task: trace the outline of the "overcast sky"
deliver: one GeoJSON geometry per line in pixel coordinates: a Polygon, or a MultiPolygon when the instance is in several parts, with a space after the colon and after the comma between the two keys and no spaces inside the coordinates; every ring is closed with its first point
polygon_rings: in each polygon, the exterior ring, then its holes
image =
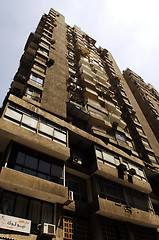
{"type": "Polygon", "coordinates": [[[91,37],[97,41],[97,46],[99,45],[107,49],[111,52],[121,71],[125,70],[128,67],[140,75],[146,83],[150,83],[159,91],[159,35],[159,1],[157,0],[101,0],[0,0],[1,5],[0,12],[0,27],[1,31],[0,46],[1,57],[0,60],[1,72],[0,103],[0,107],[10,86],[10,84],[18,68],[20,58],[22,54],[27,39],[30,32],[34,32],[42,14],[44,13],[48,13],[51,7],[64,15],[67,23],[72,26],[77,25],[91,37]]]}

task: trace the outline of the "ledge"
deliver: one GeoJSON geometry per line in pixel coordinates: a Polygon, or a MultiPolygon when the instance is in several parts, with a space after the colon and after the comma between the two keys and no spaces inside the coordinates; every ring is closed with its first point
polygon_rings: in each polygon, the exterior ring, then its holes
{"type": "Polygon", "coordinates": [[[67,201],[68,197],[68,188],[59,184],[41,179],[41,178],[36,177],[14,170],[4,167],[3,166],[0,175],[0,187],[7,190],[11,191],[28,196],[52,203],[56,203],[57,202],[63,204],[67,201]]]}
{"type": "Polygon", "coordinates": [[[126,209],[125,205],[121,205],[117,203],[107,200],[103,199],[99,197],[98,200],[99,209],[96,212],[96,213],[106,217],[112,218],[121,221],[129,222],[131,223],[147,227],[156,228],[158,228],[159,226],[159,216],[156,215],[151,213],[134,208],[130,208],[130,210],[126,209]]]}
{"type": "Polygon", "coordinates": [[[109,166],[103,163],[97,161],[97,170],[93,173],[98,174],[98,175],[113,181],[123,185],[127,187],[131,188],[144,193],[148,194],[153,191],[152,190],[150,184],[147,182],[141,181],[143,180],[138,180],[137,178],[133,177],[133,183],[129,182],[126,178],[126,174],[125,177],[125,179],[122,179],[118,177],[118,172],[117,168],[109,166]]]}
{"type": "Polygon", "coordinates": [[[12,140],[19,143],[29,147],[32,148],[34,145],[34,149],[35,149],[46,154],[60,159],[66,161],[70,156],[70,149],[58,143],[52,141],[35,133],[32,132],[6,120],[0,119],[0,132],[1,136],[0,143],[0,151],[1,149],[1,144],[2,146],[5,141],[7,145],[2,147],[4,148],[7,146],[8,142],[12,140]]]}

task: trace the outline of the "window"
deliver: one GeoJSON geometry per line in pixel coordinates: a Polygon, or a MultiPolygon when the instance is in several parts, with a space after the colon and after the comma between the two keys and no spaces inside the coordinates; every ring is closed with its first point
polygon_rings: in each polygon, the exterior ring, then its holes
{"type": "Polygon", "coordinates": [[[73,239],[84,240],[88,240],[92,239],[90,237],[89,222],[86,220],[74,218],[66,217],[64,217],[63,220],[63,227],[64,239],[73,239]]]}
{"type": "Polygon", "coordinates": [[[26,92],[26,96],[29,98],[30,98],[35,101],[40,102],[41,102],[41,91],[37,89],[31,88],[29,87],[26,92]]]}
{"type": "Polygon", "coordinates": [[[99,197],[128,206],[139,209],[145,211],[153,213],[154,212],[153,209],[151,202],[147,194],[142,193],[137,191],[123,186],[117,183],[101,178],[103,177],[98,177],[97,179],[98,187],[98,191],[99,197]]]}
{"type": "Polygon", "coordinates": [[[32,230],[37,230],[37,225],[39,224],[48,223],[52,224],[53,223],[54,209],[54,205],[50,203],[38,200],[22,195],[7,191],[4,190],[1,195],[0,198],[0,213],[3,214],[17,217],[31,220],[32,228],[32,230]]]}
{"type": "Polygon", "coordinates": [[[63,163],[59,161],[58,162],[54,159],[51,157],[44,155],[41,154],[30,149],[29,149],[17,144],[14,144],[11,151],[8,162],[7,167],[11,168],[18,171],[34,176],[50,181],[63,185],[64,181],[63,182],[64,177],[63,170],[63,163]]]}
{"type": "Polygon", "coordinates": [[[68,218],[64,218],[63,221],[64,238],[67,239],[73,239],[73,220],[68,218]]]}
{"type": "Polygon", "coordinates": [[[125,225],[123,222],[117,222],[110,219],[108,220],[103,220],[102,223],[102,227],[103,235],[104,239],[102,240],[118,240],[116,239],[127,240],[128,238],[128,234],[126,230],[125,225]]]}
{"type": "Polygon", "coordinates": [[[32,131],[39,134],[46,138],[65,146],[67,146],[67,130],[54,123],[44,118],[37,115],[32,112],[17,105],[10,103],[5,113],[4,119],[20,126],[27,129],[27,130],[32,131]]]}
{"type": "Polygon", "coordinates": [[[36,84],[40,86],[43,86],[44,79],[43,78],[36,75],[32,73],[31,73],[30,77],[30,81],[35,83],[36,84]]]}
{"type": "Polygon", "coordinates": [[[74,200],[81,202],[86,202],[87,200],[87,194],[86,185],[86,181],[83,179],[67,173],[66,176],[66,186],[67,186],[69,190],[73,191],[74,200]]]}
{"type": "Polygon", "coordinates": [[[45,64],[46,64],[47,60],[45,57],[40,54],[37,54],[36,57],[36,59],[44,63],[45,64]]]}
{"type": "Polygon", "coordinates": [[[41,47],[40,48],[39,46],[38,51],[47,56],[49,55],[49,51],[48,51],[45,49],[41,47]]]}
{"type": "Polygon", "coordinates": [[[144,171],[141,167],[129,162],[125,159],[123,159],[123,164],[126,165],[127,169],[127,170],[134,169],[136,173],[134,176],[134,177],[144,181],[147,181],[146,177],[144,173],[144,171]]]}
{"type": "Polygon", "coordinates": [[[115,133],[116,139],[126,143],[126,141],[125,134],[120,132],[115,131],[115,133]]]}
{"type": "Polygon", "coordinates": [[[39,72],[44,74],[46,70],[46,67],[38,63],[34,63],[33,68],[34,69],[38,71],[39,71],[39,72]]]}
{"type": "Polygon", "coordinates": [[[45,48],[49,49],[50,45],[50,44],[43,41],[41,41],[40,44],[45,48]]]}
{"type": "Polygon", "coordinates": [[[133,148],[133,146],[132,141],[128,138],[126,138],[126,141],[129,147],[133,148]]]}
{"type": "Polygon", "coordinates": [[[117,167],[120,163],[119,156],[114,153],[112,153],[106,150],[102,150],[98,148],[96,148],[96,156],[98,161],[103,163],[112,167],[115,167],[116,169],[116,165],[117,167]]]}
{"type": "Polygon", "coordinates": [[[136,128],[139,133],[144,134],[144,132],[141,126],[136,126],[136,128]]]}
{"type": "Polygon", "coordinates": [[[124,194],[122,188],[122,186],[120,185],[105,179],[99,177],[98,180],[98,186],[99,196],[102,198],[108,199],[108,200],[123,204],[126,204],[125,197],[124,199],[124,194]]]}
{"type": "Polygon", "coordinates": [[[150,161],[158,163],[157,162],[157,161],[154,154],[152,153],[148,153],[148,158],[149,156],[150,161]]]}
{"type": "Polygon", "coordinates": [[[142,143],[147,147],[151,148],[150,147],[150,145],[147,139],[143,138],[141,138],[142,143]]]}

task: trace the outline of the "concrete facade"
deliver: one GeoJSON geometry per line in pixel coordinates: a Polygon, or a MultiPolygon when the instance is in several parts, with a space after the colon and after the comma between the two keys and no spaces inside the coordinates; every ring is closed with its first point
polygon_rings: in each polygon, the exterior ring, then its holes
{"type": "Polygon", "coordinates": [[[52,8],[49,13],[42,16],[34,33],[31,33],[25,46],[18,70],[15,76],[0,112],[0,229],[0,239],[33,240],[67,239],[80,240],[155,240],[159,239],[158,231],[159,227],[158,168],[158,139],[154,131],[131,88],[125,75],[123,76],[109,51],[101,47],[96,48],[95,41],[77,26],[71,27],[65,23],[65,18],[52,8]]]}

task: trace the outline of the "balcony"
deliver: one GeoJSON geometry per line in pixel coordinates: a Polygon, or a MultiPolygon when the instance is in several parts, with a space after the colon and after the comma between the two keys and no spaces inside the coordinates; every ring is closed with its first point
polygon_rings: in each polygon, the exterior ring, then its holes
{"type": "Polygon", "coordinates": [[[87,58],[81,57],[79,62],[79,66],[84,65],[88,65],[86,66],[90,67],[90,64],[87,58]]]}
{"type": "Polygon", "coordinates": [[[68,197],[68,188],[64,186],[60,185],[56,183],[47,181],[40,178],[29,175],[21,172],[4,167],[3,166],[0,175],[0,187],[9,191],[13,191],[17,193],[21,194],[35,198],[37,198],[41,200],[53,203],[57,202],[63,204],[67,201],[68,197]]]}
{"type": "Polygon", "coordinates": [[[105,178],[107,175],[107,179],[108,179],[115,182],[119,183],[124,186],[131,188],[135,190],[143,192],[147,194],[149,194],[152,190],[150,184],[148,182],[140,180],[134,176],[133,177],[133,182],[129,182],[127,173],[124,175],[124,179],[119,178],[118,175],[118,169],[113,164],[111,167],[109,162],[105,162],[105,164],[97,160],[97,164],[96,166],[97,170],[94,173],[100,176],[105,178]]]}
{"type": "Polygon", "coordinates": [[[134,208],[130,208],[122,204],[117,203],[98,197],[98,208],[96,211],[96,213],[106,217],[115,219],[121,221],[128,222],[146,227],[157,228],[159,227],[159,216],[151,213],[134,208]]]}
{"type": "Polygon", "coordinates": [[[82,120],[87,121],[88,121],[90,117],[85,108],[79,104],[75,103],[71,101],[68,103],[68,113],[82,120]]]}
{"type": "Polygon", "coordinates": [[[111,123],[116,122],[119,124],[120,122],[120,117],[118,116],[114,113],[109,113],[110,121],[111,123]]]}
{"type": "Polygon", "coordinates": [[[116,110],[116,107],[113,103],[109,101],[105,101],[106,106],[108,110],[108,111],[113,112],[117,111],[116,110]]]}
{"type": "Polygon", "coordinates": [[[80,70],[81,77],[84,78],[88,79],[89,80],[93,81],[94,75],[94,74],[89,67],[82,65],[79,70],[80,70]]]}
{"type": "Polygon", "coordinates": [[[98,126],[100,128],[104,128],[106,130],[110,130],[112,127],[111,123],[107,120],[106,119],[106,114],[104,119],[104,114],[97,113],[92,111],[89,111],[90,117],[89,121],[88,122],[88,126],[90,129],[93,125],[94,127],[98,126]]]}
{"type": "Polygon", "coordinates": [[[84,90],[84,91],[83,95],[85,99],[88,99],[89,98],[95,101],[98,101],[98,96],[97,92],[90,89],[86,87],[84,90]]]}
{"type": "MultiPolygon", "coordinates": [[[[32,148],[34,143],[34,149],[36,150],[65,161],[69,158],[70,154],[70,150],[68,147],[56,142],[51,141],[53,140],[48,139],[49,137],[42,136],[36,133],[37,132],[32,129],[33,125],[27,126],[27,125],[23,127],[19,126],[18,122],[12,122],[12,119],[8,120],[0,119],[0,132],[1,136],[0,143],[0,151],[4,151],[11,140],[29,147],[32,148]]],[[[45,126],[45,130],[48,130],[45,126]]],[[[14,116],[18,117],[17,115],[14,116]]],[[[26,116],[25,119],[27,120],[26,116]]],[[[36,122],[36,121],[37,120],[33,121],[36,122]]]]}
{"type": "Polygon", "coordinates": [[[106,130],[109,129],[111,129],[112,126],[111,125],[109,122],[107,122],[106,127],[102,128],[101,128],[94,126],[91,127],[91,131],[93,134],[98,136],[99,138],[99,136],[105,139],[109,139],[111,137],[107,134],[106,130]]]}
{"type": "Polygon", "coordinates": [[[85,89],[87,87],[93,90],[95,90],[95,83],[91,80],[89,80],[85,78],[84,77],[82,81],[82,85],[85,89]]]}

